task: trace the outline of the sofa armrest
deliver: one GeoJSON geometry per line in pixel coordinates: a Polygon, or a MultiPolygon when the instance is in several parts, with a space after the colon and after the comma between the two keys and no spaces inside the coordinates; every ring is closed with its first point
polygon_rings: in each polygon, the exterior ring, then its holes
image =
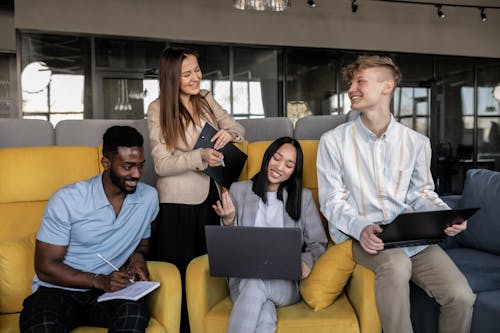
{"type": "Polygon", "coordinates": [[[361,333],[378,333],[382,332],[381,324],[379,318],[375,300],[375,289],[374,291],[375,276],[373,272],[363,266],[356,264],[354,271],[346,288],[347,295],[357,315],[361,333]]]}
{"type": "Polygon", "coordinates": [[[182,297],[182,289],[179,271],[176,266],[170,263],[162,262],[148,261],[147,264],[151,280],[160,282],[160,287],[148,296],[148,303],[151,316],[157,320],[162,326],[166,328],[166,332],[179,332],[180,328],[180,313],[182,297]]]}
{"type": "Polygon", "coordinates": [[[448,195],[446,196],[442,196],[440,197],[450,208],[455,209],[460,207],[460,203],[462,196],[460,195],[448,195]]]}
{"type": "Polygon", "coordinates": [[[219,302],[229,295],[226,279],[222,278],[210,277],[208,255],[203,255],[193,259],[187,267],[186,276],[186,296],[191,333],[204,333],[204,319],[207,313],[219,302]]]}

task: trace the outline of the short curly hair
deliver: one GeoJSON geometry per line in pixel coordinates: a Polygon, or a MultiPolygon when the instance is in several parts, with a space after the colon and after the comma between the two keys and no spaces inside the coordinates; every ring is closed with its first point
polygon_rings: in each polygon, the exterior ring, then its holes
{"type": "Polygon", "coordinates": [[[103,155],[109,158],[118,151],[118,147],[143,147],[143,137],[138,130],[132,127],[128,126],[119,126],[115,125],[108,128],[103,136],[103,144],[102,151],[103,155]]]}
{"type": "Polygon", "coordinates": [[[385,56],[371,55],[366,55],[362,56],[359,56],[356,61],[346,66],[343,70],[343,77],[346,81],[350,82],[357,72],[370,68],[381,67],[389,69],[392,74],[395,86],[399,85],[402,76],[400,70],[390,57],[385,56]]]}

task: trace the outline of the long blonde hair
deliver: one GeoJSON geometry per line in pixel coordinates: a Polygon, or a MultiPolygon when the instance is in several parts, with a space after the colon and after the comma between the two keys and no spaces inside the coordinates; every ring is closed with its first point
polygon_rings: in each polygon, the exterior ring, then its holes
{"type": "MultiPolygon", "coordinates": [[[[185,143],[187,143],[185,130],[189,123],[194,121],[190,114],[180,101],[180,81],[182,61],[190,55],[197,56],[193,51],[182,48],[167,48],[161,53],[159,64],[159,81],[160,91],[159,95],[160,109],[160,122],[162,134],[165,140],[167,147],[174,147],[179,138],[185,143]]],[[[195,112],[201,114],[205,112],[212,116],[212,112],[207,102],[198,94],[190,96],[190,100],[194,108],[195,112]]]]}

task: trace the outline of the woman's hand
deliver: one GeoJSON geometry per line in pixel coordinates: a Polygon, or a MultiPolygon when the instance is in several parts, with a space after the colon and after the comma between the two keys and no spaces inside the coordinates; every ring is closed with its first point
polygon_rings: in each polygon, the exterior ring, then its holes
{"type": "Polygon", "coordinates": [[[201,151],[201,156],[202,160],[212,167],[216,167],[221,166],[221,162],[224,158],[223,154],[214,149],[208,148],[202,148],[201,151]]]}
{"type": "Polygon", "coordinates": [[[301,269],[302,273],[301,278],[303,279],[307,277],[308,277],[311,272],[311,270],[309,266],[303,261],[302,262],[301,269]]]}
{"type": "Polygon", "coordinates": [[[212,206],[215,211],[222,219],[223,224],[227,226],[234,224],[235,213],[235,209],[230,196],[227,191],[221,194],[221,200],[219,200],[212,206]]]}
{"type": "Polygon", "coordinates": [[[226,144],[233,140],[235,136],[235,134],[224,129],[220,129],[211,139],[211,143],[215,141],[214,148],[214,149],[218,150],[223,148],[226,144]]]}

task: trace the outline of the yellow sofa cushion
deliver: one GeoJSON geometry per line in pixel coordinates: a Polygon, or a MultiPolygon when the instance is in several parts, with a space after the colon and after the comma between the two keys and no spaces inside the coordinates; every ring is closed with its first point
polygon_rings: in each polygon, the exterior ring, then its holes
{"type": "Polygon", "coordinates": [[[260,171],[261,165],[265,150],[269,147],[272,141],[257,141],[255,142],[248,143],[247,149],[248,153],[247,166],[247,179],[251,179],[254,175],[260,171]]]}
{"type": "Polygon", "coordinates": [[[0,233],[0,242],[18,239],[37,232],[39,228],[47,201],[37,201],[33,202],[0,203],[0,211],[2,230],[0,233]]]}
{"type": "Polygon", "coordinates": [[[31,285],[34,274],[34,261],[35,233],[13,241],[7,241],[0,243],[0,313],[13,313],[22,311],[22,303],[24,299],[32,293],[31,285]]]}
{"type": "Polygon", "coordinates": [[[315,311],[319,311],[327,307],[334,302],[343,291],[355,267],[355,263],[352,257],[352,241],[351,240],[331,246],[317,260],[310,275],[300,283],[300,292],[305,302],[315,311]]]}
{"type": "Polygon", "coordinates": [[[48,147],[30,147],[4,148],[0,149],[0,164],[2,168],[0,175],[0,203],[36,201],[48,200],[55,191],[62,187],[99,174],[99,165],[97,148],[85,146],[50,146],[48,147]]]}
{"type": "MultiPolygon", "coordinates": [[[[303,333],[307,332],[322,333],[339,332],[346,333],[350,332],[355,333],[359,333],[359,324],[355,312],[344,293],[335,302],[323,311],[315,312],[308,307],[303,301],[289,306],[283,307],[277,309],[277,333],[303,333]]],[[[218,303],[209,311],[204,320],[204,333],[215,333],[226,332],[229,319],[232,308],[232,303],[230,297],[227,297],[218,303]]]]}

